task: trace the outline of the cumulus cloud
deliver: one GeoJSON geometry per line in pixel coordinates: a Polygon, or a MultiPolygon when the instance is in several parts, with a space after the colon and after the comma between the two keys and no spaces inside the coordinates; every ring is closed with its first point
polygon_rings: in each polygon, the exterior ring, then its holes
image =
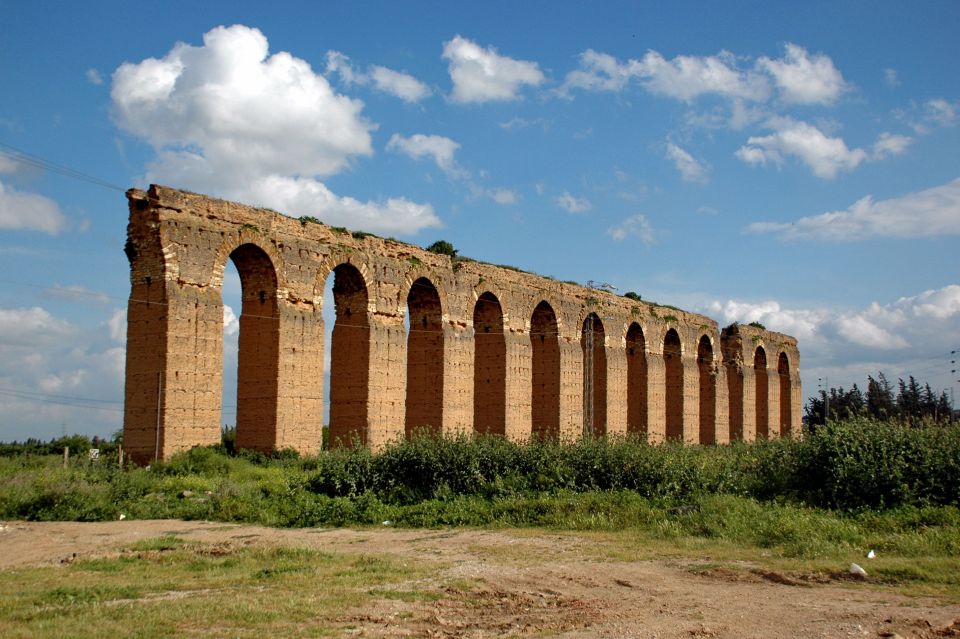
{"type": "Polygon", "coordinates": [[[930,99],[926,104],[926,111],[927,119],[936,124],[942,127],[953,127],[956,121],[956,107],[943,98],[930,99]]]}
{"type": "Polygon", "coordinates": [[[832,104],[847,88],[847,84],[829,57],[823,54],[810,55],[803,47],[787,42],[784,57],[780,59],[773,59],[762,57],[757,61],[757,67],[770,75],[780,93],[781,99],[788,103],[801,104],[832,104]]]}
{"type": "Polygon", "coordinates": [[[946,184],[887,200],[875,201],[869,195],[859,200],[845,210],[829,212],[801,218],[790,223],[770,222],[757,222],[750,225],[746,230],[757,233],[777,233],[785,239],[799,239],[841,241],[853,241],[878,237],[910,238],[949,235],[960,235],[960,177],[946,184]]]}
{"type": "Polygon", "coordinates": [[[442,58],[448,61],[448,70],[454,86],[450,98],[454,103],[481,103],[491,101],[503,101],[519,99],[521,90],[526,86],[539,86],[545,81],[545,77],[536,62],[518,60],[500,55],[494,47],[485,48],[458,34],[444,45],[442,58]]]}
{"type": "Polygon", "coordinates": [[[557,91],[562,95],[568,95],[573,88],[594,91],[622,91],[632,79],[636,79],[650,92],[688,102],[704,94],[714,94],[728,97],[755,100],[764,100],[769,92],[768,81],[754,72],[737,70],[735,55],[725,51],[713,56],[698,57],[680,55],[669,61],[656,51],[649,51],[640,60],[632,59],[622,62],[607,54],[588,49],[580,57],[580,67],[567,75],[563,84],[557,91]]]}
{"type": "MultiPolygon", "coordinates": [[[[54,200],[38,194],[18,190],[0,181],[0,229],[11,230],[29,230],[40,231],[51,235],[55,235],[66,229],[69,224],[68,219],[61,211],[58,205],[54,200]]],[[[0,161],[5,156],[0,155],[0,161]]]]}
{"type": "Polygon", "coordinates": [[[896,134],[892,134],[888,132],[884,132],[879,136],[878,140],[874,143],[872,151],[872,159],[878,160],[893,155],[897,155],[905,151],[906,149],[913,141],[912,137],[896,134]]]}
{"type": "Polygon", "coordinates": [[[616,241],[623,241],[631,237],[637,238],[645,245],[652,245],[655,241],[655,235],[652,227],[645,215],[638,214],[627,218],[617,225],[608,228],[607,233],[616,241]]]}
{"type": "Polygon", "coordinates": [[[455,154],[460,147],[459,143],[447,137],[436,135],[415,134],[409,137],[404,137],[394,133],[388,142],[386,150],[401,153],[415,160],[426,157],[432,159],[441,170],[453,177],[464,177],[464,171],[455,161],[455,154]]]}
{"type": "Polygon", "coordinates": [[[362,117],[362,102],[337,94],[323,76],[315,73],[306,62],[286,52],[270,54],[266,37],[257,29],[238,25],[215,28],[204,34],[202,47],[178,43],[165,56],[121,65],[113,74],[111,93],[115,120],[123,129],[148,141],[158,154],[148,168],[146,179],[267,206],[295,215],[313,215],[331,223],[373,230],[406,233],[441,224],[431,207],[395,197],[382,202],[363,202],[333,194],[318,178],[344,171],[355,158],[372,155],[370,131],[376,126],[362,117]]]}
{"type": "Polygon", "coordinates": [[[578,214],[587,212],[592,209],[592,203],[585,198],[578,198],[569,193],[565,189],[561,196],[556,198],[557,205],[570,213],[578,214]]]}
{"type": "Polygon", "coordinates": [[[684,180],[689,182],[698,183],[706,183],[709,179],[709,169],[702,163],[693,157],[690,153],[673,143],[668,143],[666,157],[672,161],[684,180]]]}
{"type": "Polygon", "coordinates": [[[378,65],[370,65],[366,71],[357,71],[353,66],[348,56],[338,51],[328,51],[326,70],[327,75],[334,73],[338,74],[343,83],[348,85],[370,85],[376,90],[392,95],[410,103],[416,103],[430,96],[432,92],[429,87],[411,75],[378,65]]]}
{"type": "Polygon", "coordinates": [[[743,101],[763,102],[769,99],[774,87],[784,104],[831,104],[849,87],[828,55],[820,53],[811,55],[804,47],[787,42],[783,57],[775,59],[760,57],[752,65],[746,64],[750,59],[724,50],[713,56],[698,56],[680,55],[668,60],[658,51],[650,50],[641,58],[622,62],[608,54],[589,49],[580,55],[578,68],[568,73],[557,93],[566,96],[574,89],[593,91],[622,91],[635,79],[649,92],[689,102],[703,95],[715,95],[738,101],[743,111],[743,101]]]}
{"type": "Polygon", "coordinates": [[[771,135],[750,137],[745,145],[736,151],[735,156],[750,165],[765,165],[769,163],[781,166],[788,156],[796,157],[806,164],[816,176],[827,179],[831,179],[841,172],[852,170],[869,157],[868,153],[860,148],[849,149],[842,138],[828,136],[818,128],[805,122],[795,121],[788,118],[774,118],[769,125],[776,130],[771,135]]]}
{"type": "Polygon", "coordinates": [[[0,386],[7,391],[0,398],[0,410],[5,415],[4,434],[7,438],[22,439],[29,437],[49,438],[60,434],[62,426],[71,432],[108,435],[120,427],[122,418],[123,373],[125,350],[114,337],[113,318],[123,311],[113,311],[99,324],[89,327],[77,325],[55,316],[42,307],[25,308],[0,308],[0,386]],[[75,397],[97,398],[92,402],[67,401],[66,405],[44,395],[60,393],[75,397]]]}
{"type": "MultiPolygon", "coordinates": [[[[888,303],[873,302],[864,308],[857,310],[787,308],[775,301],[753,303],[730,300],[723,302],[715,301],[703,309],[723,323],[758,321],[769,329],[790,334],[798,339],[806,373],[814,377],[829,374],[831,386],[863,384],[867,375],[874,375],[881,370],[894,377],[920,373],[915,367],[919,362],[928,367],[930,360],[943,358],[944,344],[956,344],[960,338],[960,285],[952,284],[939,289],[929,290],[888,303]]],[[[949,384],[950,380],[945,369],[942,380],[930,380],[936,384],[949,384]]],[[[809,378],[805,383],[810,388],[809,378]]]]}

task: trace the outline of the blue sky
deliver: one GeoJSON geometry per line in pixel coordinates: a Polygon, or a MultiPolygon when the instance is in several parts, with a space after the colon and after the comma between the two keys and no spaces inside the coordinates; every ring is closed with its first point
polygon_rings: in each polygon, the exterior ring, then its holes
{"type": "MultiPolygon", "coordinates": [[[[799,338],[805,396],[815,394],[819,377],[845,387],[883,369],[892,378],[911,373],[940,390],[951,388],[951,350],[960,349],[960,74],[960,5],[954,2],[733,3],[557,2],[413,3],[61,3],[4,1],[0,11],[0,440],[58,436],[62,431],[107,435],[121,426],[127,263],[122,251],[127,214],[123,189],[156,182],[226,197],[425,245],[446,238],[463,254],[568,280],[607,282],[648,299],[706,313],[721,323],[756,321],[799,338]]],[[[224,421],[230,422],[236,325],[228,311],[224,421]]],[[[237,308],[238,281],[227,277],[225,304],[237,308]]]]}

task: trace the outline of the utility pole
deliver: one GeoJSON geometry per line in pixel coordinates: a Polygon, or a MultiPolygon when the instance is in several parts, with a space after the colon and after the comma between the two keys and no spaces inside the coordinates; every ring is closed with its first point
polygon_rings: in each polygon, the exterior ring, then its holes
{"type": "Polygon", "coordinates": [[[818,378],[818,383],[824,398],[824,424],[829,423],[829,381],[827,376],[823,378],[818,378]]]}

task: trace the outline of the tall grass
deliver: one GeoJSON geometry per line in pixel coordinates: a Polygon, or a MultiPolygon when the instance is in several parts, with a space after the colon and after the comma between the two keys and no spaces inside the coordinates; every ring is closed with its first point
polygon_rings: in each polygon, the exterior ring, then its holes
{"type": "Polygon", "coordinates": [[[420,437],[396,443],[377,455],[361,448],[326,451],[316,457],[300,459],[293,455],[228,454],[221,448],[197,448],[151,467],[119,470],[112,460],[91,461],[82,456],[65,469],[59,458],[6,449],[0,459],[0,518],[42,520],[107,520],[119,517],[207,519],[254,522],[279,526],[374,524],[387,520],[405,525],[540,525],[608,529],[650,521],[674,521],[677,514],[702,518],[698,525],[704,534],[714,534],[723,527],[705,515],[724,496],[740,504],[769,504],[784,508],[811,507],[856,514],[894,510],[916,512],[942,506],[955,513],[960,500],[960,427],[905,428],[892,424],[862,420],[823,427],[801,441],[781,440],[713,447],[653,446],[636,439],[590,439],[571,444],[541,441],[521,445],[500,438],[420,437]]]}

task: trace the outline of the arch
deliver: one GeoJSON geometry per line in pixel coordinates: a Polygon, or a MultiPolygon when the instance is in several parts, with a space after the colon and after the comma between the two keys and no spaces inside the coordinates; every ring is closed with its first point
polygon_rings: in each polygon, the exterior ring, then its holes
{"type": "Polygon", "coordinates": [[[627,376],[627,408],[628,418],[627,427],[628,433],[647,435],[647,412],[648,408],[647,387],[647,363],[643,330],[638,323],[632,322],[626,336],[627,376]]]}
{"type": "Polygon", "coordinates": [[[274,245],[268,242],[263,242],[264,238],[255,230],[242,227],[238,234],[225,236],[217,250],[211,275],[211,284],[218,287],[222,285],[226,263],[228,259],[233,259],[235,266],[237,261],[233,257],[235,252],[244,246],[256,248],[264,259],[270,264],[275,276],[278,291],[284,287],[284,273],[283,262],[274,245]]]}
{"type": "Polygon", "coordinates": [[[764,348],[758,345],[754,353],[755,393],[756,438],[768,438],[768,399],[769,383],[767,373],[767,360],[764,348]]]}
{"type": "Polygon", "coordinates": [[[729,329],[725,328],[722,335],[721,344],[724,365],[726,369],[728,408],[729,419],[728,424],[728,436],[730,442],[743,440],[743,420],[744,414],[743,397],[744,385],[741,343],[729,329]]]}
{"type": "Polygon", "coordinates": [[[350,445],[355,442],[366,444],[367,438],[370,354],[370,329],[368,315],[369,295],[363,274],[356,266],[343,262],[332,269],[335,318],[331,339],[329,440],[332,446],[350,445]]]}
{"type": "Polygon", "coordinates": [[[532,358],[531,432],[534,437],[549,438],[558,438],[560,422],[560,362],[559,335],[557,317],[551,305],[545,301],[541,301],[535,308],[531,316],[530,331],[532,358]]]}
{"type": "Polygon", "coordinates": [[[666,439],[671,440],[683,440],[683,383],[682,344],[676,329],[670,328],[665,335],[663,346],[663,355],[665,367],[665,411],[666,439]]]}
{"type": "Polygon", "coordinates": [[[785,352],[780,352],[778,359],[779,387],[780,413],[780,436],[791,436],[793,428],[791,408],[792,404],[791,399],[791,389],[790,368],[788,356],[785,352]]]}
{"type": "Polygon", "coordinates": [[[497,296],[490,292],[485,292],[478,297],[473,310],[474,340],[474,378],[473,395],[474,419],[473,426],[476,433],[504,435],[506,419],[506,343],[504,331],[504,315],[502,307],[497,296]]]}
{"type": "MultiPolygon", "coordinates": [[[[374,310],[369,308],[370,297],[369,292],[376,284],[376,274],[370,275],[371,267],[362,259],[358,259],[358,256],[345,251],[335,250],[320,260],[316,275],[313,294],[319,304],[323,304],[324,291],[330,276],[334,275],[334,286],[336,286],[336,269],[341,266],[351,267],[353,274],[350,278],[358,277],[358,284],[362,284],[368,294],[368,305],[367,310],[374,310]]],[[[357,308],[352,308],[353,313],[357,312],[357,308]]]]}
{"type": "MultiPolygon", "coordinates": [[[[257,244],[245,243],[234,249],[228,257],[234,264],[240,277],[242,306],[239,322],[237,389],[236,442],[237,447],[271,451],[277,439],[276,428],[277,424],[280,328],[278,302],[278,278],[274,263],[266,252],[257,244]]],[[[223,266],[219,272],[222,279],[223,266]]]]}
{"type": "Polygon", "coordinates": [[[716,444],[716,379],[713,362],[713,346],[710,339],[707,335],[702,335],[698,343],[697,362],[699,377],[699,440],[701,444],[716,444]]]}
{"type": "Polygon", "coordinates": [[[604,436],[606,432],[607,410],[607,368],[604,325],[596,313],[590,313],[583,321],[581,333],[581,344],[583,359],[584,435],[604,436]]]}
{"type": "Polygon", "coordinates": [[[437,289],[427,277],[421,277],[412,282],[407,297],[407,310],[409,321],[409,331],[407,341],[407,370],[405,408],[405,433],[408,438],[416,429],[424,428],[439,434],[442,430],[443,405],[444,340],[441,298],[437,289]]]}

